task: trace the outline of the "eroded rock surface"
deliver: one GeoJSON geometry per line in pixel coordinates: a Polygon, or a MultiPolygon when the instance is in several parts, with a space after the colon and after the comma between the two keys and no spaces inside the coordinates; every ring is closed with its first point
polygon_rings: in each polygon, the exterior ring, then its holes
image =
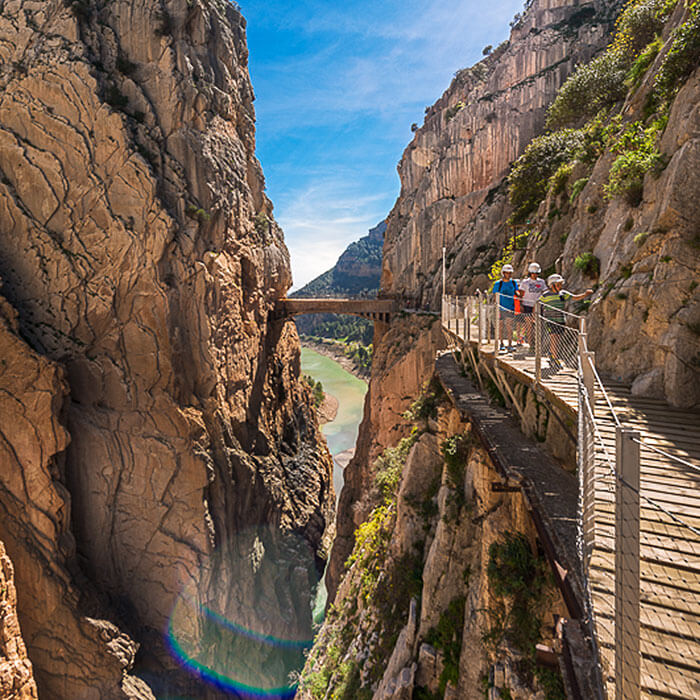
{"type": "Polygon", "coordinates": [[[474,67],[459,71],[441,98],[426,111],[425,121],[405,151],[398,167],[402,185],[400,196],[389,217],[384,250],[382,289],[429,302],[439,299],[442,247],[447,245],[453,282],[461,287],[470,282],[468,274],[456,281],[453,274],[462,260],[475,260],[493,241],[497,227],[505,223],[503,193],[496,190],[512,165],[533,137],[543,131],[546,109],[576,64],[588,60],[606,44],[619,3],[615,0],[597,0],[583,4],[566,0],[535,0],[512,30],[510,38],[474,67]]]}
{"type": "MultiPolygon", "coordinates": [[[[306,388],[299,384],[299,347],[293,324],[273,321],[274,303],[290,285],[288,253],[265,196],[263,175],[255,156],[253,96],[248,76],[244,19],[229,2],[180,0],[102,3],[12,0],[0,3],[0,268],[4,295],[17,314],[17,331],[6,342],[20,343],[33,366],[3,373],[3,381],[41,377],[49,386],[35,388],[44,403],[25,410],[28,456],[17,455],[16,477],[21,483],[39,461],[46,484],[21,484],[14,496],[20,509],[39,499],[33,527],[52,536],[38,549],[19,544],[28,523],[18,519],[15,558],[20,590],[26,576],[45,586],[40,568],[52,547],[69,547],[74,534],[82,570],[103,596],[98,610],[113,612],[142,646],[139,671],[170,687],[183,689],[161,635],[183,590],[195,601],[184,631],[189,655],[206,666],[216,655],[200,611],[208,610],[257,632],[306,639],[310,634],[310,598],[321,561],[316,558],[332,512],[331,461],[319,435],[306,388]],[[292,532],[312,553],[295,564],[284,534],[292,532]],[[276,586],[296,570],[292,592],[276,586]],[[38,569],[18,565],[24,557],[38,569]]],[[[84,648],[82,639],[55,629],[39,635],[47,611],[41,602],[20,596],[20,620],[27,620],[27,642],[41,692],[56,697],[78,697],[60,686],[59,676],[75,674],[83,660],[96,677],[109,675],[108,666],[84,648]],[[65,674],[39,660],[40,649],[54,655],[60,643],[74,644],[65,674]]],[[[56,576],[73,586],[76,576],[56,557],[56,576]]],[[[101,628],[93,636],[110,641],[121,633],[101,628]]],[[[9,543],[5,518],[0,533],[9,543]]]]}
{"type": "MultiPolygon", "coordinates": [[[[588,315],[589,345],[595,352],[599,369],[616,380],[635,385],[636,394],[662,398],[677,407],[691,407],[700,402],[700,344],[697,331],[700,318],[699,260],[697,228],[698,179],[691,176],[699,163],[698,126],[698,71],[683,79],[671,106],[659,147],[665,167],[646,173],[639,202],[608,194],[605,188],[616,152],[608,146],[590,167],[578,162],[562,191],[548,197],[526,221],[516,228],[507,221],[514,211],[508,201],[507,176],[513,163],[532,139],[543,132],[547,108],[576,64],[586,61],[608,43],[613,19],[622,6],[617,1],[576,4],[556,0],[532,3],[503,45],[474,67],[459,72],[444,95],[427,112],[425,121],[407,148],[400,163],[401,194],[388,219],[383,266],[382,289],[413,302],[439,308],[442,247],[447,247],[447,294],[467,294],[491,285],[486,275],[516,234],[529,234],[513,256],[516,278],[524,275],[528,262],[538,260],[546,274],[560,272],[571,290],[596,289],[588,315]],[[594,255],[598,262],[594,272],[576,264],[577,256],[594,255]]],[[[660,64],[671,47],[674,30],[689,17],[687,7],[678,5],[663,28],[664,46],[640,82],[615,109],[623,124],[648,122],[645,106],[660,64]]]]}
{"type": "Polygon", "coordinates": [[[17,594],[14,582],[14,572],[11,560],[7,555],[4,545],[0,541],[0,696],[20,700],[37,699],[36,685],[33,676],[31,663],[27,657],[25,644],[21,632],[16,612],[17,594]]]}

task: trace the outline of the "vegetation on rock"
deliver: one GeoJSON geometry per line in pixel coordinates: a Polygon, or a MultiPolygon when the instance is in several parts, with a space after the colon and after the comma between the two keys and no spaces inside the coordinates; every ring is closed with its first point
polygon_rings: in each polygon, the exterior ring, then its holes
{"type": "Polygon", "coordinates": [[[546,195],[550,179],[561,165],[571,160],[583,144],[583,134],[580,130],[564,129],[537,137],[528,145],[523,154],[516,161],[508,178],[509,198],[514,210],[509,222],[517,224],[525,222],[528,216],[533,213],[546,195]]]}

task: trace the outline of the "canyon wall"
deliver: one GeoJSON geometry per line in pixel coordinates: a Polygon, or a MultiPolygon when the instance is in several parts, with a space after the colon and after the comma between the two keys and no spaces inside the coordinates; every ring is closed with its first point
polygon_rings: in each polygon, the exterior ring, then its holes
{"type": "MultiPolygon", "coordinates": [[[[668,106],[654,109],[652,91],[682,24],[687,35],[695,29],[695,14],[683,4],[641,3],[638,17],[647,9],[651,15],[639,23],[638,33],[658,31],[662,35],[647,64],[642,63],[641,48],[628,48],[633,73],[616,77],[623,89],[618,101],[612,100],[601,118],[605,144],[584,162],[572,161],[562,184],[549,186],[549,194],[537,210],[511,224],[514,209],[508,197],[510,165],[544,129],[547,109],[577,62],[584,62],[606,45],[619,3],[533,3],[511,33],[510,39],[474,67],[459,72],[442,98],[427,110],[425,122],[408,146],[398,167],[403,189],[389,218],[385,241],[382,290],[437,309],[442,288],[441,269],[442,247],[446,247],[447,293],[461,295],[491,286],[488,273],[510,243],[517,277],[524,276],[528,261],[540,261],[544,275],[559,271],[572,291],[595,290],[588,313],[589,345],[596,351],[599,370],[633,386],[634,393],[663,398],[675,406],[690,407],[700,402],[700,291],[695,283],[700,273],[697,230],[698,180],[690,175],[698,166],[698,72],[679,73],[668,106]],[[632,197],[610,192],[611,167],[619,157],[642,157],[641,148],[624,144],[624,129],[648,129],[668,118],[655,147],[659,153],[657,166],[647,171],[632,197]]],[[[585,144],[596,140],[594,124],[583,115],[567,125],[580,128],[585,144]]],[[[672,50],[696,69],[697,62],[686,45],[672,50]]],[[[596,83],[584,88],[592,101],[597,98],[596,83]]],[[[553,171],[538,175],[545,186],[553,171]]]]}
{"type": "Polygon", "coordinates": [[[451,293],[460,292],[470,283],[469,273],[478,266],[481,250],[508,232],[500,187],[512,164],[531,140],[543,130],[546,110],[566,78],[578,63],[587,61],[607,44],[615,16],[621,5],[618,0],[598,0],[580,3],[567,0],[534,0],[511,31],[510,38],[475,66],[459,71],[441,98],[426,110],[425,120],[406,149],[398,166],[401,192],[388,220],[384,251],[382,289],[389,293],[412,296],[435,303],[440,295],[442,246],[447,246],[450,265],[451,293]],[[472,269],[464,269],[467,260],[472,269]]]}
{"type": "Polygon", "coordinates": [[[340,495],[335,535],[326,581],[331,601],[342,577],[346,561],[352,550],[356,529],[367,517],[376,503],[376,493],[372,490],[375,460],[385,448],[393,446],[411,431],[410,421],[403,418],[403,414],[420,394],[424,384],[432,377],[436,349],[442,346],[442,331],[439,323],[434,316],[417,314],[395,319],[380,340],[375,333],[375,348],[368,391],[365,397],[364,412],[354,456],[344,471],[344,485],[340,495]]]}
{"type": "MultiPolygon", "coordinates": [[[[511,164],[532,138],[543,129],[546,109],[577,62],[587,60],[607,44],[619,2],[572,3],[534,1],[511,31],[511,37],[476,66],[458,72],[451,85],[437,103],[426,110],[426,120],[406,150],[398,167],[402,185],[400,196],[388,218],[382,270],[382,291],[421,306],[427,303],[439,308],[442,246],[448,247],[448,293],[463,293],[479,282],[477,269],[484,264],[485,256],[510,229],[505,222],[509,213],[504,183],[511,164]]],[[[382,404],[397,404],[391,411],[367,402],[356,455],[346,470],[346,485],[340,497],[337,530],[329,577],[329,590],[335,590],[343,563],[352,549],[353,531],[370,511],[361,502],[371,477],[373,461],[385,446],[395,444],[400,432],[398,416],[419,393],[420,386],[432,376],[434,357],[442,338],[437,321],[430,334],[411,316],[393,326],[376,346],[369,396],[381,397],[382,404]],[[410,350],[416,342],[422,348],[415,353],[410,350]]]]}
{"type": "Polygon", "coordinates": [[[21,633],[16,611],[17,597],[12,563],[6,553],[4,544],[0,541],[0,696],[20,700],[29,700],[37,698],[36,685],[33,676],[31,662],[27,659],[26,648],[21,633]]]}
{"type": "Polygon", "coordinates": [[[318,700],[331,697],[346,700],[399,700],[425,699],[478,700],[484,697],[510,697],[514,700],[544,700],[543,682],[546,675],[550,691],[564,692],[561,679],[554,670],[536,670],[525,648],[536,641],[552,644],[556,619],[567,611],[547,575],[547,565],[537,549],[535,532],[522,493],[497,493],[492,486],[501,479],[483,447],[449,401],[433,393],[435,386],[425,391],[412,435],[383,453],[375,474],[374,490],[380,492],[379,504],[358,530],[352,555],[332,606],[307,661],[297,697],[301,700],[318,700]],[[504,581],[527,581],[532,594],[522,601],[511,601],[502,593],[504,581]],[[498,556],[501,546],[511,552],[505,561],[498,556]],[[400,469],[391,480],[392,469],[400,469]]]}
{"type": "MultiPolygon", "coordinates": [[[[288,253],[264,192],[264,179],[255,155],[253,95],[248,75],[244,20],[233,4],[209,0],[85,2],[6,0],[0,4],[0,271],[3,287],[2,423],[14,430],[3,435],[0,535],[17,567],[18,610],[42,698],[150,696],[147,686],[126,671],[131,667],[155,689],[205,695],[210,692],[179,668],[182,661],[216,672],[231,666],[218,641],[229,633],[210,622],[221,618],[261,636],[274,634],[298,642],[311,637],[311,598],[322,563],[322,539],[332,515],[331,459],[319,434],[308,391],[299,381],[299,346],[293,324],[272,320],[275,302],[291,284],[288,253]],[[168,632],[179,661],[167,649],[163,631],[168,632]],[[63,622],[49,625],[53,612],[63,622]]],[[[258,648],[250,666],[262,668],[275,650],[258,648]]]]}

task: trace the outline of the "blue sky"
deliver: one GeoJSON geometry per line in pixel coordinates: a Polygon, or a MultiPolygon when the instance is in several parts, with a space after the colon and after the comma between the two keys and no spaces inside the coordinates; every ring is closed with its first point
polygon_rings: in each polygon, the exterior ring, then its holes
{"type": "Polygon", "coordinates": [[[484,45],[496,45],[508,36],[510,18],[522,8],[522,0],[461,1],[451,0],[320,1],[241,0],[241,9],[247,20],[251,76],[256,96],[257,150],[266,178],[268,191],[291,254],[295,289],[332,267],[342,250],[388,214],[401,188],[395,167],[411,137],[411,123],[422,124],[425,106],[432,104],[447,88],[455,72],[480,60],[484,45]]]}

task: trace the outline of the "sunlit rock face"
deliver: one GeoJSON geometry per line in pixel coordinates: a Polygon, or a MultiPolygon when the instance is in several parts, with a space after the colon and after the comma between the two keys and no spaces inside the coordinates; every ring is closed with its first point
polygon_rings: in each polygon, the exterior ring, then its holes
{"type": "Polygon", "coordinates": [[[18,700],[29,700],[37,698],[36,686],[33,676],[31,663],[27,657],[25,644],[21,634],[16,612],[17,597],[12,563],[6,553],[4,545],[0,540],[0,697],[11,698],[18,700]]]}
{"type": "MultiPolygon", "coordinates": [[[[322,538],[332,515],[331,461],[319,435],[307,391],[299,383],[299,346],[293,324],[272,320],[273,305],[291,284],[288,253],[264,192],[264,179],[255,155],[253,95],[248,75],[244,19],[230,3],[201,0],[82,2],[0,1],[0,274],[14,327],[7,329],[7,343],[17,343],[30,360],[0,375],[1,387],[22,377],[28,392],[33,376],[47,379],[35,402],[3,407],[3,419],[22,415],[28,425],[16,436],[37,453],[33,461],[10,449],[2,453],[1,482],[33,476],[10,500],[14,518],[0,520],[0,531],[14,560],[27,558],[35,569],[18,567],[19,616],[28,619],[27,640],[40,691],[50,697],[84,697],[62,686],[48,659],[66,657],[66,674],[80,676],[88,687],[122,687],[137,645],[110,667],[71,629],[49,629],[40,562],[49,561],[71,591],[64,613],[76,619],[111,617],[142,645],[133,669],[153,686],[204,696],[217,693],[201,681],[222,651],[212,644],[211,610],[221,627],[299,644],[310,639],[312,599],[322,538]],[[100,594],[94,609],[78,611],[77,600],[89,586],[100,594]],[[37,595],[21,595],[24,576],[36,576],[37,595]],[[42,549],[28,546],[21,533],[30,531],[43,539],[42,549]],[[36,502],[37,518],[21,513],[36,502]],[[170,623],[175,610],[182,627],[170,623]],[[182,616],[183,598],[192,609],[182,616]]],[[[277,642],[259,647],[257,664],[277,666],[277,642]]],[[[252,670],[247,685],[278,682],[252,670]]],[[[116,628],[93,639],[98,647],[122,633],[116,628]]],[[[213,678],[235,685],[237,678],[213,678]]],[[[106,689],[100,697],[119,697],[106,689]]]]}
{"type": "MultiPolygon", "coordinates": [[[[588,315],[589,344],[594,350],[600,371],[630,385],[636,395],[660,398],[680,408],[700,405],[700,291],[696,281],[700,272],[697,226],[698,179],[690,175],[698,166],[698,71],[683,79],[670,107],[668,123],[658,144],[665,167],[645,175],[638,202],[605,192],[616,153],[609,145],[590,167],[578,162],[562,192],[550,193],[528,220],[515,228],[507,222],[514,211],[508,200],[507,178],[511,164],[544,129],[546,110],[575,65],[586,60],[610,42],[612,21],[622,4],[613,1],[576,4],[534,2],[511,34],[510,40],[473,68],[459,72],[440,100],[427,110],[426,121],[407,148],[399,166],[403,190],[388,219],[381,284],[385,291],[438,308],[442,287],[441,261],[443,245],[446,252],[446,293],[467,294],[489,286],[487,273],[516,233],[530,234],[513,256],[516,277],[523,275],[529,261],[538,260],[545,273],[560,272],[571,290],[595,289],[588,315]],[[575,262],[583,254],[597,257],[598,269],[591,274],[575,262]]],[[[623,124],[648,120],[645,105],[660,66],[671,46],[673,33],[687,18],[688,8],[679,5],[667,19],[662,32],[665,45],[642,79],[614,109],[623,124]]]]}
{"type": "Polygon", "coordinates": [[[568,0],[535,0],[512,31],[510,38],[474,67],[459,71],[441,98],[426,110],[425,122],[405,151],[398,167],[402,186],[400,196],[389,217],[384,250],[382,288],[388,292],[433,301],[440,292],[440,265],[443,246],[450,248],[468,226],[470,230],[468,241],[470,259],[476,258],[478,246],[487,245],[493,237],[493,232],[507,217],[494,190],[508,173],[511,164],[523,151],[532,138],[543,131],[546,109],[576,64],[588,60],[607,43],[619,0],[596,0],[582,4],[568,0]],[[484,203],[495,206],[479,208],[484,203]]]}

